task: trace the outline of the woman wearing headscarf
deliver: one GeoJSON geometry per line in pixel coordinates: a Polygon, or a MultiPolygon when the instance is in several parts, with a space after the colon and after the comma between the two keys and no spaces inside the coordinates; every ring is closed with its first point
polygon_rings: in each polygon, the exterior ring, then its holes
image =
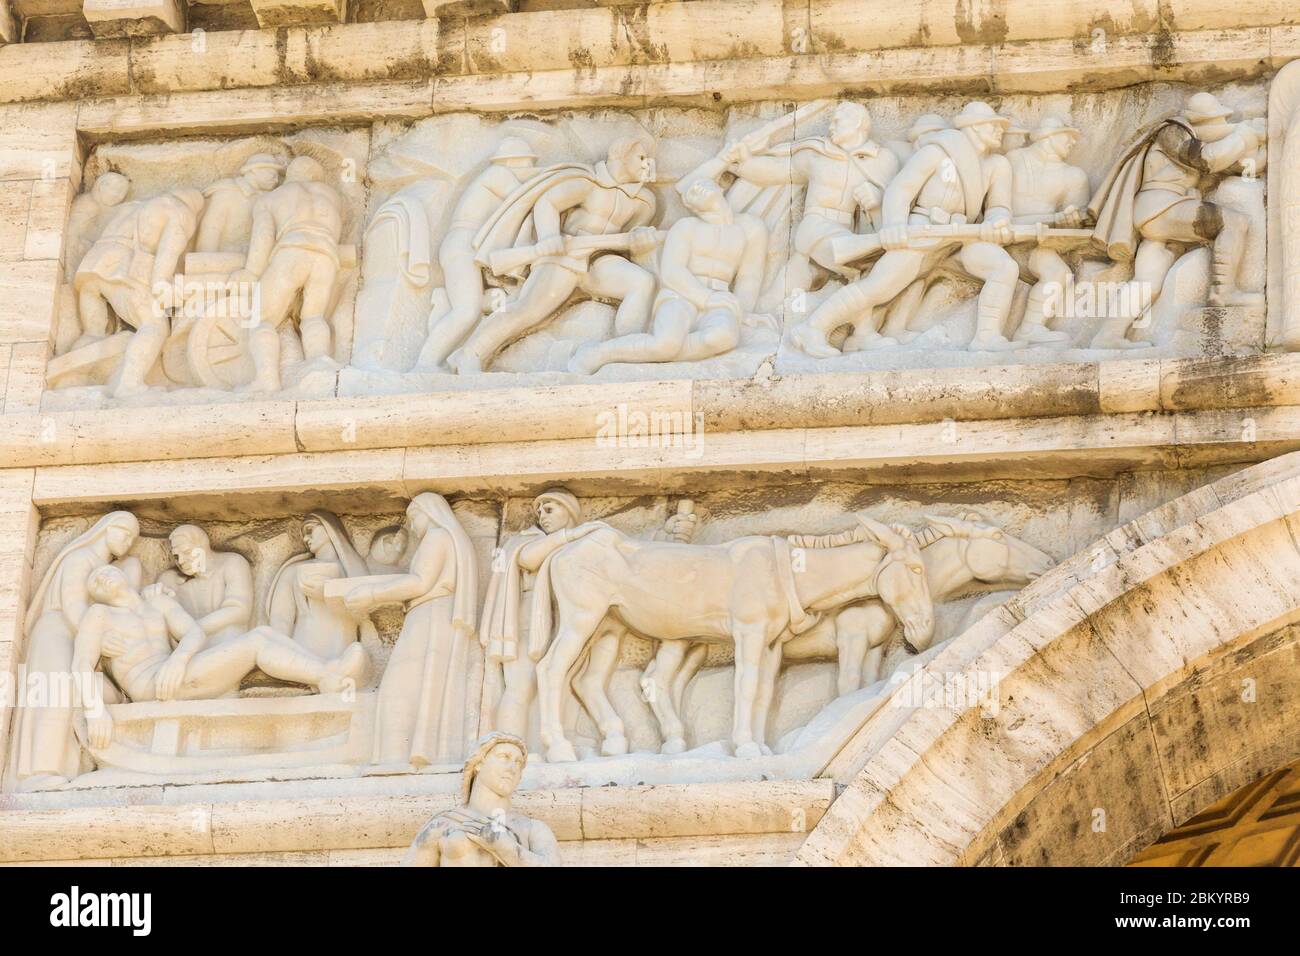
{"type": "Polygon", "coordinates": [[[375,763],[386,766],[424,766],[440,763],[458,763],[464,757],[469,644],[475,630],[477,602],[477,565],[472,543],[445,498],[433,493],[422,493],[412,500],[406,512],[412,538],[417,542],[408,571],[369,579],[348,591],[344,599],[348,609],[360,614],[382,604],[404,603],[406,618],[380,683],[377,701],[375,763]]]}
{"type": "Polygon", "coordinates": [[[358,552],[339,518],[329,511],[317,510],[308,513],[303,522],[302,539],[307,551],[289,557],[277,571],[268,592],[265,611],[267,623],[274,629],[326,660],[335,659],[360,637],[364,646],[369,646],[376,637],[375,628],[368,615],[344,613],[326,603],[322,588],[327,580],[366,576],[369,571],[366,561],[358,552]]]}
{"type": "MultiPolygon", "coordinates": [[[[116,511],[104,516],[58,552],[34,592],[25,619],[26,652],[22,666],[28,687],[35,688],[40,681],[50,693],[67,686],[67,677],[80,678],[71,672],[74,643],[81,620],[93,602],[86,586],[90,573],[107,564],[122,568],[133,587],[140,587],[143,571],[138,559],[126,555],[139,537],[139,521],[128,511],[116,511]]],[[[7,789],[32,790],[56,787],[92,768],[75,737],[71,701],[48,700],[52,706],[22,707],[17,711],[7,783],[7,789]]]]}

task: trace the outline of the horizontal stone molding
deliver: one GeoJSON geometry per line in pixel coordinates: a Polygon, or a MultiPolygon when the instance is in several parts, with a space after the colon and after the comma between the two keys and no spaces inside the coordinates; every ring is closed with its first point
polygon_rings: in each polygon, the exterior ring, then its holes
{"type": "MultiPolygon", "coordinates": [[[[824,39],[798,51],[769,37],[754,42],[731,34],[773,20],[731,15],[720,42],[697,30],[684,49],[676,33],[669,42],[629,45],[593,21],[613,16],[609,8],[508,15],[466,27],[438,21],[396,21],[136,39],[17,44],[0,47],[0,102],[80,100],[79,129],[92,140],[164,133],[236,131],[250,124],[290,127],[314,123],[358,123],[471,109],[488,112],[577,108],[610,105],[633,108],[671,103],[715,108],[738,102],[848,94],[902,94],[931,91],[988,95],[1109,89],[1157,79],[1221,83],[1267,73],[1300,55],[1300,30],[1285,13],[1271,12],[1260,26],[1243,17],[1228,28],[1179,27],[1136,30],[1112,29],[1094,41],[1088,27],[1071,23],[1046,36],[952,36],[950,42],[879,44],[867,32],[843,43],[824,39]],[[523,34],[508,56],[485,55],[482,51],[515,28],[523,34]],[[673,50],[672,59],[651,60],[637,50],[673,50]]],[[[658,7],[694,11],[752,5],[731,0],[696,0],[658,7]]]]}
{"type": "Polygon", "coordinates": [[[919,669],[933,678],[997,674],[999,707],[951,703],[914,707],[903,700],[918,684],[902,684],[825,770],[847,787],[798,855],[807,864],[1118,864],[1212,802],[1300,753],[1293,728],[1300,687],[1294,676],[1300,614],[1300,547],[1295,536],[1300,512],[1300,455],[1286,455],[1213,482],[1123,525],[1061,564],[955,639],[919,669]],[[1257,709],[1240,693],[1245,677],[1268,688],[1257,709]],[[1104,826],[1094,827],[1098,807],[1105,813],[1104,826]]]}
{"type": "MultiPolygon", "coordinates": [[[[0,809],[0,863],[208,854],[230,854],[405,847],[431,815],[457,805],[455,794],[254,800],[232,802],[71,807],[56,809],[0,809]]],[[[834,799],[834,781],[826,779],[794,782],[719,783],[521,791],[513,807],[548,824],[560,841],[605,840],[792,833],[815,826],[834,799]]]]}
{"type": "Polygon", "coordinates": [[[673,381],[580,384],[298,401],[264,401],[168,407],[164,415],[140,414],[126,408],[5,415],[0,438],[0,459],[7,468],[430,447],[444,447],[452,457],[460,446],[569,441],[591,446],[604,436],[624,433],[641,415],[656,434],[703,434],[706,445],[715,438],[742,441],[741,433],[807,431],[868,426],[927,426],[929,430],[911,429],[921,441],[941,422],[1004,422],[1008,439],[1022,420],[1055,419],[1072,422],[1070,433],[1127,421],[1122,416],[1162,413],[1146,419],[1146,445],[1247,443],[1253,426],[1257,442],[1286,438],[1278,429],[1261,436],[1252,409],[1279,423],[1300,400],[1300,355],[1282,353],[1251,357],[1117,361],[1093,363],[796,375],[762,380],[673,381]],[[1183,418],[1181,436],[1174,423],[1178,413],[1205,413],[1183,418]]]}

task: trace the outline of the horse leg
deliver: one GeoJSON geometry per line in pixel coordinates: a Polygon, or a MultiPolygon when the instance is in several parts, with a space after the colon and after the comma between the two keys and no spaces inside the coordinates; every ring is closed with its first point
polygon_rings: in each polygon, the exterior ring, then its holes
{"type": "Polygon", "coordinates": [[[835,635],[838,664],[837,693],[842,696],[856,691],[860,688],[864,661],[868,653],[868,636],[866,632],[866,622],[861,608],[849,607],[840,611],[835,620],[835,635]]]}
{"type": "Polygon", "coordinates": [[[733,728],[732,739],[735,750],[735,756],[743,758],[761,756],[762,751],[754,736],[753,718],[758,692],[762,659],[766,646],[766,629],[763,622],[752,624],[733,624],[733,637],[735,649],[735,698],[733,712],[733,728]]]}
{"type": "Polygon", "coordinates": [[[617,625],[603,627],[591,645],[586,668],[574,683],[574,689],[583,705],[596,723],[601,736],[601,754],[608,756],[626,754],[629,750],[624,725],[608,697],[608,683],[616,669],[625,631],[617,625]]]}
{"type": "Polygon", "coordinates": [[[671,684],[673,706],[680,715],[682,709],[685,690],[691,681],[703,666],[707,658],[709,647],[707,643],[701,642],[694,642],[689,645],[683,665],[678,671],[671,684]]]}
{"type": "Polygon", "coordinates": [[[688,644],[683,641],[661,641],[655,656],[647,668],[641,682],[643,697],[649,704],[657,720],[663,742],[659,752],[666,754],[682,753],[685,749],[684,727],[671,691],[672,686],[680,670],[688,644]]]}
{"type": "Polygon", "coordinates": [[[869,649],[864,659],[862,674],[862,686],[869,686],[879,680],[884,651],[884,645],[883,641],[869,649]]]}
{"type": "Polygon", "coordinates": [[[754,709],[754,731],[757,743],[764,755],[771,755],[773,750],[766,744],[767,729],[770,712],[774,701],[776,686],[783,655],[783,643],[779,640],[763,649],[760,663],[759,680],[754,709]]]}
{"type": "Polygon", "coordinates": [[[538,663],[536,669],[540,715],[540,734],[548,762],[576,761],[577,757],[572,743],[565,737],[561,713],[564,685],[566,678],[605,613],[605,607],[595,614],[579,613],[565,609],[562,604],[560,622],[547,653],[538,663]]]}

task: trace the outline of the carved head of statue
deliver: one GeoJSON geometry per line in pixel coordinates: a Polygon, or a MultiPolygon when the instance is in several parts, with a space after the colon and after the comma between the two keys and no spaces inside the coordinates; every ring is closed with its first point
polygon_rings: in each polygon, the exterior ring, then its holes
{"type": "Polygon", "coordinates": [[[90,597],[97,602],[113,606],[120,606],[132,588],[123,570],[111,565],[104,565],[92,572],[87,580],[87,591],[90,597]]]}
{"type": "Polygon", "coordinates": [[[533,503],[539,526],[548,534],[562,529],[574,527],[581,523],[581,510],[577,497],[562,489],[550,489],[538,496],[533,503]]]}
{"type": "Polygon", "coordinates": [[[255,153],[244,162],[240,169],[240,174],[259,190],[264,192],[273,189],[279,184],[280,176],[284,169],[284,164],[276,157],[267,153],[255,153]]]}
{"type": "Polygon", "coordinates": [[[524,168],[534,166],[538,157],[527,141],[521,137],[504,137],[493,153],[490,162],[510,168],[524,168]]]}
{"type": "Polygon", "coordinates": [[[636,135],[617,139],[609,147],[607,165],[611,174],[619,183],[651,183],[655,177],[655,143],[648,135],[636,135]]]}
{"type": "Polygon", "coordinates": [[[187,577],[194,577],[206,573],[209,568],[210,541],[206,533],[200,528],[194,525],[182,525],[173,530],[169,537],[173,562],[178,570],[187,577]]]}
{"type": "Polygon", "coordinates": [[[500,797],[508,798],[518,786],[527,760],[527,748],[524,740],[514,735],[498,731],[493,731],[482,737],[467,760],[463,768],[461,795],[463,803],[468,803],[476,780],[500,797]]]}
{"type": "Polygon", "coordinates": [[[980,101],[972,101],[966,105],[954,119],[952,124],[959,129],[968,130],[978,143],[983,146],[986,153],[993,152],[1001,147],[1004,134],[1011,123],[1008,118],[1000,115],[987,103],[980,101]]]}
{"type": "Polygon", "coordinates": [[[1198,92],[1188,99],[1183,116],[1194,128],[1198,138],[1208,142],[1220,140],[1232,132],[1234,126],[1226,121],[1233,111],[1220,102],[1214,95],[1208,92],[1198,92]]]}
{"type": "Polygon", "coordinates": [[[105,172],[96,179],[91,189],[92,196],[99,205],[106,208],[116,206],[125,199],[131,183],[125,175],[115,172],[105,172]]]}
{"type": "Polygon", "coordinates": [[[830,135],[832,142],[842,147],[851,149],[860,145],[868,139],[871,131],[871,119],[869,111],[864,105],[849,101],[841,101],[833,112],[830,124],[830,135]]]}
{"type": "Polygon", "coordinates": [[[923,138],[942,130],[949,129],[948,122],[940,115],[933,113],[928,113],[918,116],[909,129],[906,136],[908,142],[917,146],[924,145],[923,138]]]}
{"type": "Polygon", "coordinates": [[[1058,117],[1045,117],[1029,135],[1031,143],[1040,144],[1058,158],[1066,159],[1081,135],[1079,130],[1058,117]]]}
{"type": "Polygon", "coordinates": [[[699,215],[706,216],[711,213],[717,213],[727,208],[725,195],[720,185],[713,179],[702,177],[692,182],[683,197],[684,203],[689,210],[699,215]]]}
{"type": "Polygon", "coordinates": [[[122,511],[114,512],[106,517],[104,526],[105,542],[110,553],[115,557],[124,557],[134,544],[139,534],[139,527],[137,519],[129,512],[122,511]]]}

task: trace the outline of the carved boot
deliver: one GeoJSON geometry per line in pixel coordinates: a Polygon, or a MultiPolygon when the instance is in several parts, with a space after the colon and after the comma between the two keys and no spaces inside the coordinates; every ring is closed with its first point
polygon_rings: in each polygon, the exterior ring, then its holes
{"type": "Polygon", "coordinates": [[[1092,341],[1090,347],[1094,349],[1134,349],[1148,347],[1153,343],[1145,341],[1135,341],[1127,338],[1126,334],[1130,324],[1130,320],[1123,316],[1108,318],[1103,324],[1092,341]]]}

